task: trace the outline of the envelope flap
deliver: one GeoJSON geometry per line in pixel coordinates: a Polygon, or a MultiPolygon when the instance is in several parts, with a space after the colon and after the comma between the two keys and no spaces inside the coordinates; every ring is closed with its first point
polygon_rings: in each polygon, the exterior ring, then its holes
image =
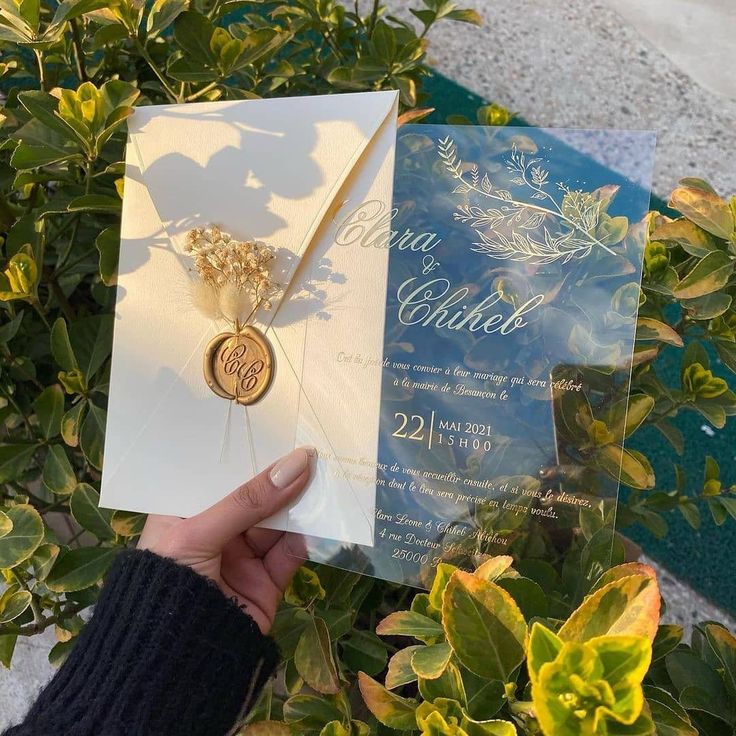
{"type": "Polygon", "coordinates": [[[237,238],[253,237],[264,241],[278,250],[277,280],[286,285],[344,181],[387,116],[395,110],[397,98],[395,91],[357,94],[142,107],[137,109],[130,123],[130,138],[141,164],[141,176],[175,250],[182,254],[185,235],[190,228],[214,222],[237,238]]]}

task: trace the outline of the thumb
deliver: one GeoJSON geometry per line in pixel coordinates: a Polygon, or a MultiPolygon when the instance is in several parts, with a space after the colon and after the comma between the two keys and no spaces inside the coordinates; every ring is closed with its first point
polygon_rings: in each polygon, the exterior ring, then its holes
{"type": "Polygon", "coordinates": [[[208,509],[181,523],[185,528],[180,528],[180,532],[190,545],[200,550],[218,553],[229,541],[272,515],[297,498],[310,481],[317,452],[312,448],[302,447],[294,450],[241,486],[208,509]]]}

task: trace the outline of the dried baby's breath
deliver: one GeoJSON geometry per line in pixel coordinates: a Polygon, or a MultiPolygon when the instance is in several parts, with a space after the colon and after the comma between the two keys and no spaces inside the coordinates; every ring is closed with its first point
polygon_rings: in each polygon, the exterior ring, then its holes
{"type": "Polygon", "coordinates": [[[194,301],[201,310],[211,317],[212,305],[202,292],[202,285],[214,295],[220,314],[232,322],[245,320],[249,314],[260,306],[267,310],[271,308],[270,300],[279,289],[279,285],[271,278],[271,266],[275,256],[274,250],[263,242],[255,240],[237,241],[214,224],[204,228],[193,228],[187,235],[185,250],[193,259],[195,268],[201,280],[194,301]]]}

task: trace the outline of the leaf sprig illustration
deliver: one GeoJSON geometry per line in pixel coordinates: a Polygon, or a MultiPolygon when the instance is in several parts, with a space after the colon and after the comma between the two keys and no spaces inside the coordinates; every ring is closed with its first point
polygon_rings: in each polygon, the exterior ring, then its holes
{"type": "Polygon", "coordinates": [[[607,217],[601,199],[583,191],[572,190],[563,183],[557,183],[557,190],[564,193],[560,203],[546,188],[551,185],[549,171],[543,167],[543,158],[529,157],[514,145],[505,166],[512,175],[511,183],[531,190],[530,201],[515,199],[511,192],[494,185],[487,173],[481,175],[476,164],[466,171],[458,154],[454,140],[448,136],[438,141],[438,154],[448,172],[458,181],[452,193],[475,192],[498,203],[489,209],[472,205],[460,205],[454,215],[454,220],[469,224],[481,240],[473,243],[473,250],[492,257],[543,265],[558,261],[563,263],[589,255],[594,247],[599,247],[611,254],[616,254],[596,233],[607,217]],[[557,223],[556,234],[546,223],[557,223]]]}

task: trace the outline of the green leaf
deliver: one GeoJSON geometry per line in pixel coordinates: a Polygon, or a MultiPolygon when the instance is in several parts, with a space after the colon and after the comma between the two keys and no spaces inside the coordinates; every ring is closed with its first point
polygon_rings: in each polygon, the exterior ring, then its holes
{"type": "Polygon", "coordinates": [[[90,401],[89,400],[88,405],[89,410],[82,424],[80,438],[80,445],[83,452],[89,463],[98,470],[102,469],[104,441],[104,436],[106,421],[106,412],[90,401]]]}
{"type": "Polygon", "coordinates": [[[21,615],[30,606],[32,599],[32,594],[25,590],[13,590],[13,588],[8,588],[0,598],[0,624],[8,623],[21,615]]]}
{"type": "Polygon", "coordinates": [[[154,36],[161,32],[174,22],[178,16],[188,8],[189,4],[188,0],[155,0],[149,13],[146,24],[146,31],[149,36],[154,36]]]}
{"type": "Polygon", "coordinates": [[[193,60],[208,64],[214,64],[215,60],[209,44],[215,28],[212,24],[204,15],[195,11],[185,11],[177,17],[174,27],[174,37],[179,47],[193,60]]]}
{"type": "Polygon", "coordinates": [[[91,11],[106,7],[108,3],[103,0],[63,0],[57,7],[48,30],[51,31],[69,21],[91,11]]]}
{"type": "Polygon", "coordinates": [[[120,234],[119,227],[115,226],[106,229],[101,232],[96,239],[95,244],[99,253],[99,269],[102,280],[106,286],[112,286],[116,284],[117,278],[118,261],[120,241],[120,234]]]}
{"type": "Polygon", "coordinates": [[[20,326],[24,316],[25,312],[19,312],[14,318],[6,322],[0,328],[0,344],[6,344],[12,340],[18,332],[20,326]]]}
{"type": "Polygon", "coordinates": [[[0,445],[0,483],[18,479],[25,470],[37,449],[37,444],[13,443],[15,444],[4,444],[0,445]]]}
{"type": "Polygon", "coordinates": [[[33,405],[39,424],[43,436],[47,439],[55,437],[60,431],[61,421],[64,411],[64,393],[62,388],[57,383],[43,390],[34,400],[33,405]]]}
{"type": "Polygon", "coordinates": [[[660,609],[660,597],[656,577],[646,574],[635,574],[612,581],[603,586],[587,597],[562,626],[558,634],[563,641],[585,642],[595,637],[614,635],[644,636],[653,641],[657,632],[660,609]]]}
{"type": "Polygon", "coordinates": [[[64,495],[72,493],[77,483],[75,474],[67,455],[64,447],[60,445],[50,445],[47,454],[42,473],[42,480],[45,486],[54,493],[64,495]]]}
{"type": "Polygon", "coordinates": [[[393,61],[397,51],[396,42],[396,32],[381,19],[375,25],[371,37],[371,41],[376,55],[381,61],[388,62],[393,61]]]}
{"type": "Polygon", "coordinates": [[[167,74],[174,79],[180,82],[201,83],[208,83],[217,79],[219,75],[217,70],[206,66],[200,60],[184,57],[172,59],[167,66],[167,74]]]}
{"type": "Polygon", "coordinates": [[[699,732],[691,723],[684,708],[681,715],[671,708],[655,700],[647,699],[647,703],[656,731],[657,736],[699,736],[699,732]]]}
{"type": "Polygon", "coordinates": [[[525,619],[530,620],[536,617],[547,617],[549,606],[547,597],[541,587],[534,581],[524,577],[505,577],[497,581],[498,585],[509,593],[518,605],[525,619]]]}
{"type": "Polygon", "coordinates": [[[17,639],[17,635],[0,635],[0,663],[6,668],[10,668],[11,663],[17,639]]]}
{"type": "Polygon", "coordinates": [[[446,636],[460,662],[470,670],[483,677],[507,681],[513,670],[523,662],[527,628],[525,620],[517,604],[508,593],[497,585],[465,572],[457,571],[453,575],[446,588],[443,600],[443,622],[446,636]]]}
{"type": "Polygon", "coordinates": [[[373,632],[356,630],[348,638],[341,642],[342,648],[342,662],[354,672],[363,671],[372,676],[376,675],[382,671],[386,665],[387,659],[387,651],[386,646],[373,632]]]}
{"type": "Polygon", "coordinates": [[[75,520],[85,529],[91,532],[101,540],[115,539],[115,533],[111,526],[112,510],[100,509],[99,504],[100,497],[98,492],[87,483],[79,483],[72,493],[70,501],[70,511],[75,520]]]}
{"type": "Polygon", "coordinates": [[[444,638],[444,632],[442,627],[439,623],[428,617],[412,611],[399,611],[390,614],[380,622],[376,628],[376,633],[382,636],[394,635],[399,636],[410,636],[422,640],[429,639],[444,638]]]}
{"type": "Polygon", "coordinates": [[[721,251],[716,251],[709,254],[699,261],[691,271],[680,280],[673,292],[676,297],[682,299],[696,298],[716,291],[724,287],[728,282],[733,272],[734,262],[727,254],[721,251]]]}
{"type": "Polygon", "coordinates": [[[69,335],[79,366],[87,381],[92,379],[111,354],[112,347],[113,315],[109,314],[102,314],[80,319],[73,323],[70,329],[69,335]]]}
{"type": "Polygon", "coordinates": [[[438,644],[420,647],[415,651],[411,659],[411,667],[418,676],[427,679],[436,679],[441,676],[446,668],[452,654],[452,649],[448,643],[444,642],[438,644]]]}
{"type": "Polygon", "coordinates": [[[652,651],[652,662],[661,659],[672,651],[679,645],[682,640],[684,631],[682,626],[675,624],[661,624],[658,628],[653,644],[652,651]]]}
{"type": "Polygon", "coordinates": [[[297,695],[290,698],[284,703],[283,710],[284,719],[291,725],[295,733],[304,733],[312,731],[318,732],[328,723],[334,720],[342,720],[344,715],[334,704],[323,697],[308,695],[297,695]]]}
{"type": "Polygon", "coordinates": [[[332,694],[339,692],[340,688],[339,678],[332,651],[330,635],[324,620],[313,616],[302,633],[296,648],[294,659],[298,672],[307,684],[319,693],[332,694]]]}
{"type": "Polygon", "coordinates": [[[89,194],[80,196],[75,198],[68,204],[67,208],[69,212],[93,212],[108,213],[120,215],[122,203],[120,198],[99,194],[89,194]]]}
{"type": "MultiPolygon", "coordinates": [[[[35,139],[37,143],[47,142],[48,140],[77,141],[74,131],[58,114],[58,99],[47,93],[35,90],[21,92],[18,96],[20,102],[37,122],[57,134],[61,138],[47,138],[35,139]]],[[[17,135],[23,141],[22,128],[17,135]]],[[[33,128],[34,132],[39,129],[33,128]]]]}
{"type": "Polygon", "coordinates": [[[493,718],[501,709],[507,699],[504,683],[498,680],[489,680],[479,677],[465,668],[461,668],[461,674],[463,689],[465,693],[465,710],[473,718],[477,720],[487,720],[493,718]]]}
{"type": "Polygon", "coordinates": [[[12,524],[12,529],[6,534],[0,538],[0,568],[8,569],[17,565],[30,557],[43,540],[44,534],[44,527],[41,515],[29,504],[20,504],[6,509],[5,514],[12,524]]]}
{"type": "Polygon", "coordinates": [[[716,624],[706,624],[704,628],[708,642],[718,658],[722,666],[723,678],[730,693],[732,699],[736,702],[736,637],[722,625],[716,624]]]}
{"type": "Polygon", "coordinates": [[[60,555],[46,579],[46,586],[55,593],[64,593],[82,590],[98,583],[112,563],[117,552],[115,549],[99,547],[85,547],[66,551],[60,555]]]}
{"type": "Polygon", "coordinates": [[[66,660],[74,647],[76,643],[76,637],[69,640],[58,642],[53,646],[49,652],[48,657],[49,662],[52,666],[57,668],[61,666],[66,660]]]}
{"type": "Polygon", "coordinates": [[[677,188],[673,191],[669,202],[669,206],[679,211],[688,219],[708,232],[722,239],[729,239],[734,231],[734,217],[727,203],[713,192],[686,186],[677,188]]]}
{"type": "Polygon", "coordinates": [[[414,730],[416,726],[415,711],[417,704],[415,700],[401,697],[391,692],[364,673],[359,673],[358,680],[360,691],[366,705],[373,715],[384,725],[395,730],[414,730]]]}
{"type": "Polygon", "coordinates": [[[70,342],[66,323],[64,319],[60,317],[54,322],[51,331],[51,351],[54,358],[60,367],[65,371],[71,371],[79,368],[79,367],[70,342]]]}
{"type": "Polygon", "coordinates": [[[400,686],[417,680],[417,675],[411,665],[411,660],[415,652],[422,648],[422,645],[413,645],[400,650],[393,655],[389,661],[388,668],[385,678],[385,686],[389,689],[394,689],[400,686]]]}

